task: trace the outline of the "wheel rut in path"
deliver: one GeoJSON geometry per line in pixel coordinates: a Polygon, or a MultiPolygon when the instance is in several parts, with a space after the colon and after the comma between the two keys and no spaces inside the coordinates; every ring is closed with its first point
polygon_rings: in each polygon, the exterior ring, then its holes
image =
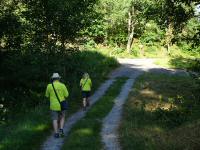
{"type": "MultiPolygon", "coordinates": [[[[55,139],[53,136],[53,133],[52,133],[43,144],[41,147],[41,150],[59,150],[61,149],[64,142],[64,138],[55,139]]],[[[67,136],[70,130],[76,122],[80,120],[80,119],[84,117],[88,109],[86,111],[80,110],[72,115],[72,116],[68,118],[64,126],[64,132],[66,136],[67,136]]],[[[91,105],[90,107],[104,95],[105,93],[115,80],[116,79],[110,79],[104,82],[96,92],[92,95],[90,99],[91,101],[91,105]]]]}
{"type": "Polygon", "coordinates": [[[113,108],[104,120],[103,122],[103,126],[101,134],[102,140],[105,145],[105,149],[112,150],[116,150],[120,149],[120,146],[118,140],[118,136],[116,135],[118,128],[118,126],[120,122],[122,111],[122,106],[127,98],[130,91],[135,80],[136,79],[128,79],[124,86],[123,86],[121,91],[118,97],[116,98],[114,107],[113,108]]]}

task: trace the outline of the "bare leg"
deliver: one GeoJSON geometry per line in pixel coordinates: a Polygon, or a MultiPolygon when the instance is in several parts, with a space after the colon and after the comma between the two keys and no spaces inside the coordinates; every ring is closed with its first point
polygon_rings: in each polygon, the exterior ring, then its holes
{"type": "Polygon", "coordinates": [[[86,107],[86,98],[83,98],[83,107],[86,107]]]}
{"type": "Polygon", "coordinates": [[[83,109],[85,112],[87,104],[86,102],[86,98],[83,98],[83,109]]]}
{"type": "Polygon", "coordinates": [[[60,129],[63,129],[64,125],[65,118],[65,114],[62,114],[60,117],[60,129]]]}
{"type": "Polygon", "coordinates": [[[90,106],[90,103],[89,98],[86,98],[86,105],[89,106],[90,106]]]}
{"type": "Polygon", "coordinates": [[[57,133],[58,133],[58,120],[53,120],[53,124],[54,132],[57,133]]]}

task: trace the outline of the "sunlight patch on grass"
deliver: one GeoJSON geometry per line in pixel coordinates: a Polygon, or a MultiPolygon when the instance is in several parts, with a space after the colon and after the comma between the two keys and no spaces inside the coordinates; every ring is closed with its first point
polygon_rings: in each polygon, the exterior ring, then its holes
{"type": "Polygon", "coordinates": [[[166,58],[159,58],[154,61],[155,64],[166,68],[171,68],[174,66],[170,65],[170,58],[168,57],[166,58]]]}
{"type": "Polygon", "coordinates": [[[46,124],[41,124],[39,125],[34,128],[33,129],[33,130],[38,131],[42,131],[48,128],[48,125],[46,124]]]}
{"type": "Polygon", "coordinates": [[[80,129],[75,132],[78,133],[80,135],[92,135],[93,133],[93,131],[89,128],[83,128],[85,129],[80,129]]]}
{"type": "Polygon", "coordinates": [[[155,102],[153,103],[149,103],[145,105],[145,111],[151,111],[151,112],[155,111],[159,108],[163,110],[168,110],[169,112],[170,108],[172,108],[171,104],[169,103],[159,102],[155,102]]]}
{"type": "Polygon", "coordinates": [[[130,98],[131,102],[130,101],[131,107],[132,107],[136,109],[144,109],[146,111],[150,111],[152,112],[158,109],[159,108],[165,110],[169,110],[173,108],[178,108],[178,106],[169,101],[173,98],[168,98],[154,91],[147,88],[144,88],[144,84],[142,84],[139,86],[143,88],[139,91],[137,91],[140,96],[138,98],[138,96],[130,98]]]}

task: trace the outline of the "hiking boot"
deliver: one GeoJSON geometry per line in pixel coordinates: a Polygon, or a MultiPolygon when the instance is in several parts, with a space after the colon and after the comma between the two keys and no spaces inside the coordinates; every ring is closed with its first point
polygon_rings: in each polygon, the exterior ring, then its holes
{"type": "Polygon", "coordinates": [[[64,137],[64,134],[63,129],[60,129],[59,132],[60,137],[64,137]]]}
{"type": "Polygon", "coordinates": [[[54,136],[54,138],[59,138],[59,133],[55,133],[54,136]]]}

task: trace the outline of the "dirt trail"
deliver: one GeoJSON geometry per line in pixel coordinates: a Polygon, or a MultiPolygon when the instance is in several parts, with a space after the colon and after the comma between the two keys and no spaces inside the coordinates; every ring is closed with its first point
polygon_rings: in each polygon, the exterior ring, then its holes
{"type": "MultiPolygon", "coordinates": [[[[117,131],[118,127],[121,117],[122,111],[122,107],[136,78],[137,77],[145,71],[154,72],[173,74],[183,74],[184,71],[178,70],[167,69],[161,68],[153,64],[153,60],[151,59],[118,59],[118,60],[122,66],[112,72],[109,76],[110,79],[106,81],[101,86],[94,94],[90,99],[91,99],[91,106],[102,97],[115,80],[116,77],[127,77],[129,78],[125,84],[122,88],[121,92],[117,98],[116,99],[114,107],[104,120],[103,122],[103,126],[101,134],[102,136],[102,141],[105,145],[105,149],[110,150],[116,150],[120,149],[120,146],[117,140],[118,139],[118,135],[117,131]]],[[[41,147],[41,150],[60,150],[64,142],[64,138],[55,139],[52,132],[52,135],[48,137],[41,147]]],[[[80,110],[67,119],[64,128],[65,135],[67,136],[70,130],[77,121],[84,117],[87,111],[84,111],[80,110]]]]}
{"type": "Polygon", "coordinates": [[[149,72],[164,73],[172,75],[187,75],[187,72],[180,70],[168,69],[162,68],[158,66],[153,63],[155,61],[152,59],[118,59],[122,66],[114,71],[110,74],[110,78],[123,77],[128,77],[129,79],[122,88],[120,93],[118,97],[115,99],[115,103],[112,109],[108,115],[104,118],[103,122],[103,126],[101,132],[102,141],[104,144],[104,149],[107,150],[121,150],[120,145],[118,139],[118,129],[122,115],[122,111],[123,105],[124,104],[133,85],[136,78],[141,74],[145,72],[149,72]]]}
{"type": "MultiPolygon", "coordinates": [[[[53,132],[52,135],[48,137],[46,141],[44,143],[41,148],[41,150],[60,150],[64,142],[64,138],[55,139],[53,136],[53,132]]],[[[80,119],[84,117],[87,111],[80,110],[74,114],[70,117],[68,118],[64,126],[64,132],[66,136],[67,136],[70,130],[76,122],[80,120],[80,119]]],[[[100,87],[94,94],[90,99],[91,99],[91,105],[90,107],[104,95],[107,90],[112,84],[114,81],[114,79],[109,79],[111,80],[108,80],[100,86],[100,87]]]]}

